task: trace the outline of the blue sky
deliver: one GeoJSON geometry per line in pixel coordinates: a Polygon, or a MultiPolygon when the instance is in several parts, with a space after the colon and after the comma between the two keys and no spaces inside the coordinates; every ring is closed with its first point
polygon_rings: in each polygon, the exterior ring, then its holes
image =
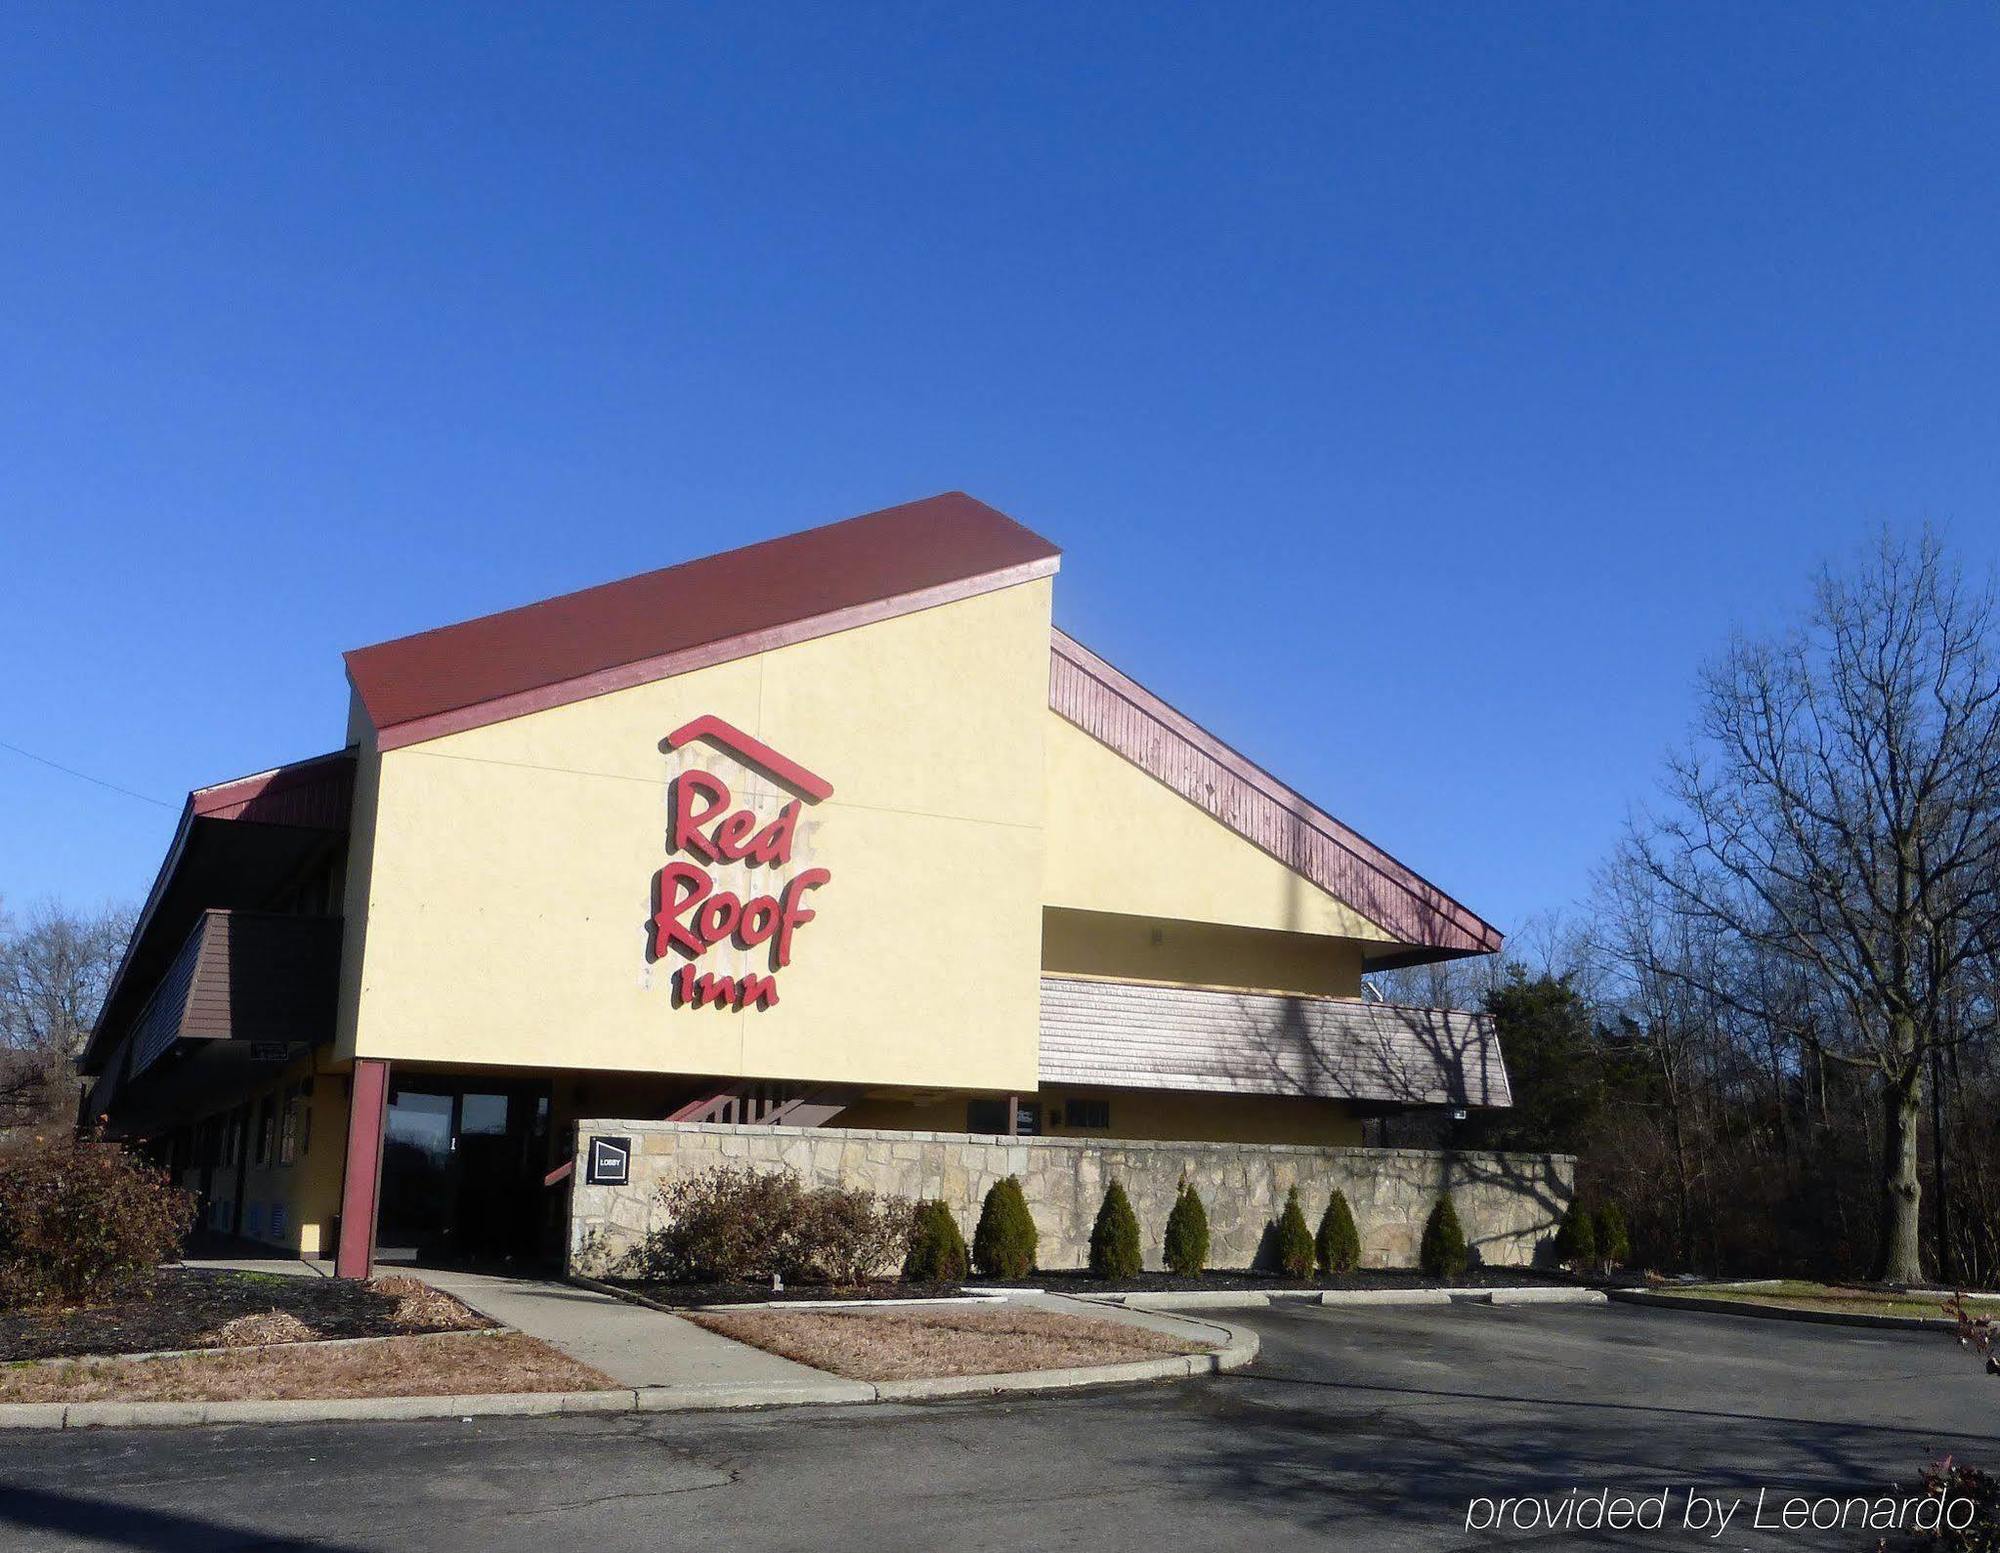
{"type": "MultiPolygon", "coordinates": [[[[1735,624],[1760,629],[1798,610],[1811,566],[1887,524],[1938,521],[1979,568],[2000,554],[2000,145],[1991,114],[2000,18],[1985,8],[1593,4],[1524,6],[114,7],[9,5],[0,22],[0,739],[157,797],[339,744],[345,703],[340,650],[948,488],[968,489],[1065,546],[1057,619],[1087,643],[1504,927],[1576,898],[1688,715],[1691,672],[1735,624]]],[[[152,878],[174,815],[0,751],[0,899],[138,897],[152,878]]]]}

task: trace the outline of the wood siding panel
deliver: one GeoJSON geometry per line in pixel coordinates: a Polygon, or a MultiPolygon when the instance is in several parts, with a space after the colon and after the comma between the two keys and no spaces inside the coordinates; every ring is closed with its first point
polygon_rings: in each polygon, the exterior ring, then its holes
{"type": "Polygon", "coordinates": [[[1509,1106],[1512,1097],[1491,1019],[1482,1015],[1363,1002],[1049,977],[1042,979],[1040,1074],[1042,1083],[1320,1097],[1416,1105],[1509,1106]]]}
{"type": "Polygon", "coordinates": [[[178,1039],[236,1039],[318,1043],[331,1039],[342,926],[338,918],[211,910],[204,912],[135,1026],[132,1075],[143,1072],[178,1039]]]}

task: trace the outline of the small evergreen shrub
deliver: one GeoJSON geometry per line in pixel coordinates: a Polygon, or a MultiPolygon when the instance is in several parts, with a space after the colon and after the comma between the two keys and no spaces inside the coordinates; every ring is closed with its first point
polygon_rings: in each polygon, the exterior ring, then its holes
{"type": "Polygon", "coordinates": [[[1277,1252],[1280,1268],[1288,1278],[1305,1279],[1312,1275],[1316,1251],[1313,1235],[1307,1224],[1294,1186],[1289,1192],[1278,1223],[1277,1252]]]}
{"type": "Polygon", "coordinates": [[[1600,1264],[1608,1269],[1622,1267],[1630,1257],[1629,1236],[1622,1212],[1615,1202],[1607,1202],[1600,1208],[1596,1217],[1596,1256],[1600,1264]]]}
{"type": "Polygon", "coordinates": [[[1427,1220],[1420,1244],[1420,1263],[1423,1271],[1433,1277],[1449,1279],[1463,1275],[1469,1263],[1469,1248],[1451,1196],[1447,1193],[1440,1197],[1427,1220]]]}
{"type": "Polygon", "coordinates": [[[1318,1269],[1322,1275],[1332,1275],[1352,1271],[1358,1266],[1360,1247],[1358,1232],[1349,1204],[1343,1193],[1337,1187],[1332,1192],[1317,1231],[1315,1245],[1318,1269]]]}
{"type": "Polygon", "coordinates": [[[1182,1181],[1166,1225],[1164,1259],[1171,1272],[1183,1277],[1196,1277],[1203,1271],[1207,1262],[1210,1238],[1205,1206],[1192,1184],[1182,1181]]]}
{"type": "Polygon", "coordinates": [[[963,1281],[968,1272],[968,1253],[965,1240],[949,1205],[941,1200],[932,1200],[919,1205],[913,1217],[903,1271],[905,1281],[930,1283],[963,1281]]]}
{"type": "Polygon", "coordinates": [[[1092,1230],[1089,1251],[1089,1267],[1094,1276],[1106,1279],[1134,1278],[1143,1268],[1139,1224],[1122,1185],[1115,1178],[1108,1187],[1092,1230]]]}
{"type": "Polygon", "coordinates": [[[1559,1264],[1587,1270],[1597,1264],[1599,1253],[1595,1225],[1591,1214],[1580,1202],[1573,1200],[1566,1211],[1554,1237],[1554,1254],[1559,1264]]]}
{"type": "Polygon", "coordinates": [[[0,1154],[0,1309],[94,1303],[145,1287],[161,1262],[179,1257],[196,1211],[196,1196],[174,1185],[169,1174],[114,1144],[67,1135],[32,1142],[0,1154]]]}
{"type": "Polygon", "coordinates": [[[998,1182],[987,1193],[975,1231],[972,1249],[973,1262],[979,1271],[990,1278],[1020,1279],[1032,1272],[1039,1235],[1017,1176],[1010,1176],[998,1182]]]}

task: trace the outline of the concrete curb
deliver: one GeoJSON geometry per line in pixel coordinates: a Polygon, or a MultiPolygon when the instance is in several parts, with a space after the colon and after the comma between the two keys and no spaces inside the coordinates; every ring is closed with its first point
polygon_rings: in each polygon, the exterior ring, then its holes
{"type": "Polygon", "coordinates": [[[1522,1286],[1493,1288],[1467,1287],[1347,1290],[1227,1291],[1114,1295],[1072,1295],[1077,1300],[1120,1306],[1126,1309],[1159,1311],[1257,1309],[1293,1304],[1331,1306],[1439,1306],[1457,1303],[1491,1304],[1497,1306],[1544,1305],[1603,1305],[1607,1297],[1603,1290],[1571,1286],[1522,1286]]]}
{"type": "Polygon", "coordinates": [[[624,1388],[588,1392],[205,1402],[117,1402],[0,1404],[0,1430],[394,1420],[720,1410],[791,1406],[907,1402],[973,1395],[1049,1391],[1184,1378],[1239,1369],[1256,1359],[1260,1339],[1247,1328],[1216,1322],[1228,1339],[1222,1347],[1198,1354],[1092,1367],[878,1382],[837,1379],[798,1385],[702,1385],[624,1388]]]}
{"type": "Polygon", "coordinates": [[[1838,1312],[1754,1304],[1750,1302],[1624,1289],[1609,1292],[1611,1300],[1658,1309],[1672,1309],[1747,1317],[1753,1319],[1774,1320],[1886,1330],[1954,1332],[1957,1324],[1948,1317],[1921,1317],[1838,1312]]]}

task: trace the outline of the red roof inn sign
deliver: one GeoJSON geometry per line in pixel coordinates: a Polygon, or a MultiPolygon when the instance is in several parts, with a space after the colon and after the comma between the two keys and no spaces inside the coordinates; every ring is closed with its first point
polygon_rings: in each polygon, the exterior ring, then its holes
{"type": "Polygon", "coordinates": [[[816,916],[805,897],[832,877],[825,867],[808,867],[779,878],[792,861],[802,802],[816,803],[832,794],[831,784],[754,738],[715,716],[702,716],[669,733],[660,746],[670,753],[698,740],[711,743],[796,794],[768,820],[748,807],[739,807],[728,783],[715,772],[689,765],[670,783],[668,851],[680,855],[657,871],[653,883],[648,959],[658,961],[673,953],[683,957],[670,982],[675,1006],[765,1008],[778,1002],[775,973],[790,963],[795,934],[816,916]],[[769,974],[702,971],[699,961],[725,943],[744,953],[767,945],[769,974]],[[762,894],[718,888],[716,870],[736,865],[769,879],[772,887],[762,894]]]}

